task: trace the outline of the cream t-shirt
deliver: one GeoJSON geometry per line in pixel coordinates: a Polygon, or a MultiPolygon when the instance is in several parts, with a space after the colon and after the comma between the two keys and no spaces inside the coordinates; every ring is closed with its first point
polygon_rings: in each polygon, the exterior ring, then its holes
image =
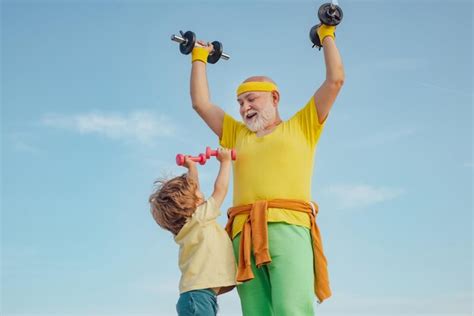
{"type": "Polygon", "coordinates": [[[232,243],[229,237],[223,228],[217,223],[216,218],[222,213],[212,196],[204,203],[199,205],[192,216],[182,228],[175,238],[176,243],[180,246],[179,255],[179,267],[181,271],[181,278],[179,286],[180,293],[199,289],[216,288],[220,287],[221,289],[218,294],[222,294],[232,289],[236,284],[236,265],[233,253],[232,243]]]}

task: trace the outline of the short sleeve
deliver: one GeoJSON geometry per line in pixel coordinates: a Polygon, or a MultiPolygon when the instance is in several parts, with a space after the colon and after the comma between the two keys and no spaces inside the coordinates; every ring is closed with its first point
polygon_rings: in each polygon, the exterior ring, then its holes
{"type": "Polygon", "coordinates": [[[305,136],[311,145],[314,146],[316,145],[318,141],[325,124],[325,122],[319,123],[318,113],[314,101],[313,95],[306,105],[289,120],[291,124],[295,124],[299,125],[305,136]]]}
{"type": "Polygon", "coordinates": [[[226,113],[225,112],[222,131],[222,136],[220,140],[220,144],[222,147],[229,148],[234,148],[235,146],[236,138],[238,130],[240,129],[243,124],[237,121],[232,117],[226,113]]]}
{"type": "Polygon", "coordinates": [[[217,218],[221,213],[220,209],[217,205],[213,197],[211,196],[207,201],[202,204],[198,206],[194,214],[193,215],[194,218],[200,222],[205,222],[213,220],[217,218]]]}

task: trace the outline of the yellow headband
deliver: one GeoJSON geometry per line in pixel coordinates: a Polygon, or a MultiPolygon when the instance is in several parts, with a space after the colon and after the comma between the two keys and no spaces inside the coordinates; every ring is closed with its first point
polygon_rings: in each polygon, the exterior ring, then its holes
{"type": "Polygon", "coordinates": [[[240,85],[237,90],[237,96],[238,96],[243,93],[251,91],[267,91],[269,92],[274,91],[278,91],[278,87],[274,84],[270,82],[245,82],[240,85]]]}

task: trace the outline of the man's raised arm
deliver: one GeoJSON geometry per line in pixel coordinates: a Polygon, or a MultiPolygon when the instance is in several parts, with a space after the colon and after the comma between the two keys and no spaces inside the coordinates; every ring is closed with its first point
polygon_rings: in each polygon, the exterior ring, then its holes
{"type": "Polygon", "coordinates": [[[344,82],[345,78],[344,69],[340,55],[334,40],[334,31],[335,27],[323,25],[317,30],[323,47],[325,64],[326,66],[326,79],[313,96],[317,110],[319,121],[319,123],[324,122],[344,82]]]}
{"type": "Polygon", "coordinates": [[[190,90],[193,110],[194,109],[217,136],[220,138],[222,137],[222,129],[225,112],[219,107],[211,103],[210,98],[207,77],[206,71],[207,57],[209,53],[213,49],[211,44],[207,44],[201,41],[196,42],[205,47],[194,47],[192,54],[192,65],[190,85],[190,90]]]}

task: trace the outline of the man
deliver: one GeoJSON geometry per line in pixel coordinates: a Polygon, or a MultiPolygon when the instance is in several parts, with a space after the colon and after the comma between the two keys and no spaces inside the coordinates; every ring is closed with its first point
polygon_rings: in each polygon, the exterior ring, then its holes
{"type": "Polygon", "coordinates": [[[229,222],[226,229],[233,240],[235,254],[239,264],[237,280],[245,282],[237,287],[244,315],[313,315],[314,293],[320,302],[331,296],[326,264],[318,228],[315,221],[317,206],[311,202],[311,179],[317,143],[330,110],[344,82],[344,71],[340,55],[334,40],[335,27],[322,25],[317,31],[323,47],[326,70],[326,79],[303,108],[288,121],[282,122],[278,112],[279,96],[278,87],[270,78],[263,76],[254,76],[247,79],[237,88],[237,100],[240,106],[240,114],[244,123],[236,121],[210,100],[206,72],[206,59],[213,46],[199,41],[203,48],[195,47],[192,53],[191,92],[192,106],[218,137],[222,146],[236,149],[238,157],[233,166],[234,178],[233,206],[229,211],[229,222]]]}

